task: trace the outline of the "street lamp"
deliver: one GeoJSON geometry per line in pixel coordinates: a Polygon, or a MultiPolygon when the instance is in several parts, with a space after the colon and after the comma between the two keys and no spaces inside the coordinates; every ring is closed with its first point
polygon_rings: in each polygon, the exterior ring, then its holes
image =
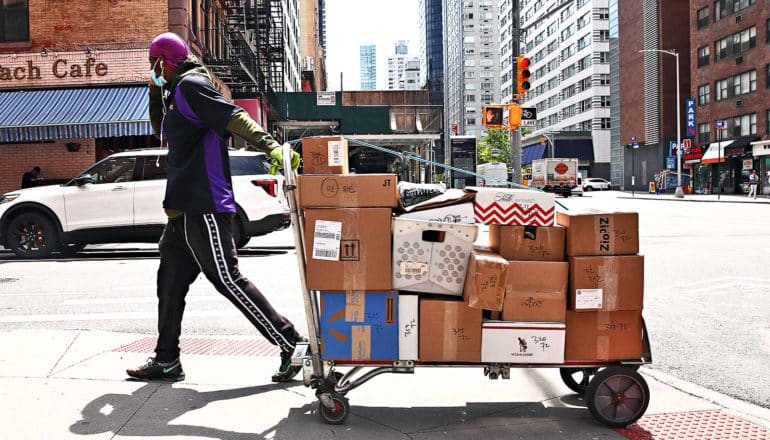
{"type": "Polygon", "coordinates": [[[547,134],[542,132],[541,136],[543,136],[550,145],[550,157],[553,158],[555,157],[555,145],[552,138],[547,134]]]}
{"type": "Polygon", "coordinates": [[[680,94],[679,59],[679,54],[674,50],[645,49],[639,51],[640,53],[645,52],[658,52],[674,56],[676,60],[676,111],[677,119],[676,123],[677,129],[677,137],[676,141],[677,149],[677,187],[675,191],[675,197],[680,198],[684,198],[681,175],[682,172],[681,167],[682,158],[681,139],[680,94]]]}

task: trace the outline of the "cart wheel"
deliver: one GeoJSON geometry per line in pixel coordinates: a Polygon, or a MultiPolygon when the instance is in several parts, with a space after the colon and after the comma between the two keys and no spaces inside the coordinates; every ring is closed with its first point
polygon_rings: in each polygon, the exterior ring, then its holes
{"type": "Polygon", "coordinates": [[[585,399],[589,411],[596,420],[611,428],[624,428],[632,424],[644,415],[649,403],[649,389],[645,379],[636,371],[630,367],[612,366],[598,372],[590,382],[586,390],[585,399]]]}
{"type": "Polygon", "coordinates": [[[324,422],[331,425],[340,425],[344,423],[349,413],[350,409],[348,399],[338,394],[332,394],[331,397],[333,401],[334,409],[329,409],[319,401],[319,413],[324,422]]]}
{"type": "Polygon", "coordinates": [[[560,374],[563,381],[567,387],[581,396],[584,396],[590,380],[597,372],[599,368],[560,368],[560,374]]]}

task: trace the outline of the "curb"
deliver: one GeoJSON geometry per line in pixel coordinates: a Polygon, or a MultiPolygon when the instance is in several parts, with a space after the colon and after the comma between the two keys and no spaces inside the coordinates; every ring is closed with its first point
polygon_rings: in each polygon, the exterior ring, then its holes
{"type": "Polygon", "coordinates": [[[647,367],[643,367],[642,372],[647,375],[660,382],[673,388],[697,398],[700,398],[725,409],[728,413],[747,420],[770,430],[770,409],[764,408],[752,403],[746,402],[712,390],[707,389],[696,384],[675,377],[663,372],[647,367]]]}
{"type": "Polygon", "coordinates": [[[770,204],[770,200],[766,201],[753,201],[721,200],[706,200],[690,199],[686,198],[682,199],[660,198],[644,197],[622,196],[617,196],[618,199],[640,200],[657,201],[682,202],[709,203],[721,203],[744,204],[752,205],[757,204],[770,204]]]}

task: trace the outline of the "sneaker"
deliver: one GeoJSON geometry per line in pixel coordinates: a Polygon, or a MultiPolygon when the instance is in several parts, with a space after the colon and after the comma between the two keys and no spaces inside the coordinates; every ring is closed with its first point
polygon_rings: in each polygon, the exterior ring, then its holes
{"type": "Polygon", "coordinates": [[[179,358],[173,361],[164,363],[159,362],[153,358],[148,358],[145,364],[135,369],[129,369],[125,371],[130,377],[141,380],[158,380],[174,382],[185,380],[185,374],[182,368],[179,358]]]}
{"type": "Polygon", "coordinates": [[[272,382],[288,382],[293,380],[295,376],[299,373],[302,367],[300,366],[295,366],[291,365],[291,361],[293,352],[281,352],[281,363],[278,370],[272,377],[272,382]]]}

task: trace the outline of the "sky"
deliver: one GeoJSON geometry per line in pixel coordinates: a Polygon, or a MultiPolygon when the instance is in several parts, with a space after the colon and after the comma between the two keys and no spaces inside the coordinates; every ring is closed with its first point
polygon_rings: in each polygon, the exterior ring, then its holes
{"type": "Polygon", "coordinates": [[[327,48],[326,61],[328,90],[340,90],[340,72],[343,73],[343,90],[360,90],[359,71],[359,49],[360,45],[375,44],[377,60],[377,89],[386,89],[386,61],[388,56],[394,54],[396,40],[409,40],[409,54],[419,56],[419,47],[418,0],[326,0],[327,48]]]}

